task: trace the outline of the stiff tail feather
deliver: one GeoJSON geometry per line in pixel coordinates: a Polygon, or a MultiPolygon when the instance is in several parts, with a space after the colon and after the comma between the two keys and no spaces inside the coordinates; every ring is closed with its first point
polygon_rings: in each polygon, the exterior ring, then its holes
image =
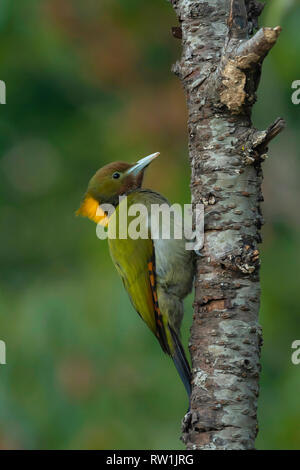
{"type": "Polygon", "coordinates": [[[182,345],[179,338],[173,328],[169,324],[169,327],[174,345],[174,351],[172,355],[172,358],[176,368],[183,383],[187,392],[189,399],[191,394],[191,372],[190,367],[188,362],[182,345]]]}

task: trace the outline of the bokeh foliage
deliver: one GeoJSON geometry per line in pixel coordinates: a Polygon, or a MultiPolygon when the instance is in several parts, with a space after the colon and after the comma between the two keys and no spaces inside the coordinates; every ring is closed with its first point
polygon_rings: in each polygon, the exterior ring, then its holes
{"type": "MultiPolygon", "coordinates": [[[[0,447],[34,449],[72,448],[87,449],[171,449],[184,448],[179,439],[181,418],[187,407],[185,392],[170,361],[163,356],[157,343],[133,310],[108,254],[106,243],[98,240],[92,223],[74,216],[88,181],[97,168],[113,160],[131,161],[158,150],[162,157],[148,170],[146,185],[164,193],[171,201],[183,203],[190,201],[185,99],[179,82],[170,71],[171,64],[180,56],[180,44],[169,32],[177,21],[170,5],[166,0],[54,0],[15,2],[2,0],[0,8],[0,45],[1,77],[7,84],[7,104],[1,106],[0,127],[0,219],[1,233],[0,256],[0,338],[7,343],[7,365],[0,367],[0,447]]],[[[300,108],[291,103],[291,83],[300,77],[300,5],[297,1],[273,0],[266,8],[263,21],[270,26],[283,25],[283,36],[266,61],[253,119],[258,128],[264,128],[280,115],[288,121],[288,130],[271,145],[269,161],[265,164],[264,243],[262,247],[262,297],[261,320],[265,341],[263,349],[258,448],[300,448],[299,368],[291,363],[291,343],[300,336],[299,311],[300,298],[299,279],[300,246],[299,241],[299,186],[300,108]]],[[[192,297],[187,300],[183,334],[186,345],[192,317],[192,297]]]]}

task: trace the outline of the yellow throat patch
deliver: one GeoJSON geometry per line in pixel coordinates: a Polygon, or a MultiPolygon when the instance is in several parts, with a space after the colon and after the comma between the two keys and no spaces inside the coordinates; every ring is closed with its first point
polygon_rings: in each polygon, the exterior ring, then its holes
{"type": "Polygon", "coordinates": [[[95,200],[92,196],[88,195],[86,195],[78,210],[76,211],[76,215],[79,216],[87,217],[94,222],[98,224],[99,223],[104,226],[107,227],[109,219],[108,219],[107,215],[101,208],[99,202],[95,200]]]}

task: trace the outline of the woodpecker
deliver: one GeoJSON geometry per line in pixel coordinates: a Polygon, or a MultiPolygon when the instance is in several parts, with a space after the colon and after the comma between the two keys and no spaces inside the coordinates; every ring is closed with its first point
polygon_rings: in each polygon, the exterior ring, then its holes
{"type": "MultiPolygon", "coordinates": [[[[191,392],[191,370],[180,339],[180,328],[183,316],[183,300],[192,289],[194,274],[193,252],[186,249],[186,241],[184,237],[176,238],[171,234],[167,240],[161,235],[154,237],[149,214],[153,205],[170,205],[166,198],[154,191],[142,188],[144,173],[149,164],[159,156],[158,152],[139,160],[135,163],[131,164],[119,161],[111,163],[99,169],[91,179],[81,204],[76,214],[87,217],[96,223],[106,227],[108,234],[108,245],[112,260],[122,280],[134,308],[157,339],[164,353],[168,354],[172,359],[189,396],[191,392]],[[143,205],[147,210],[147,216],[141,219],[148,234],[147,238],[118,237],[120,226],[120,213],[125,206],[125,202],[127,211],[136,204],[143,205]],[[110,215],[100,208],[105,204],[110,204],[114,210],[110,215]]],[[[170,210],[170,220],[174,222],[174,213],[170,210]]],[[[127,218],[126,222],[128,226],[132,220],[132,216],[127,218]]]]}

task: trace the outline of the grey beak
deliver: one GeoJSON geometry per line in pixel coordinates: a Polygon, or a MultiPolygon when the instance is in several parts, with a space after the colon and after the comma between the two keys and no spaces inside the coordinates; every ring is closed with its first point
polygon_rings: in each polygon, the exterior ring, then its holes
{"type": "Polygon", "coordinates": [[[160,153],[158,152],[156,152],[139,160],[136,164],[127,171],[127,174],[132,174],[136,176],[141,171],[147,167],[152,161],[160,155],[160,153]]]}

